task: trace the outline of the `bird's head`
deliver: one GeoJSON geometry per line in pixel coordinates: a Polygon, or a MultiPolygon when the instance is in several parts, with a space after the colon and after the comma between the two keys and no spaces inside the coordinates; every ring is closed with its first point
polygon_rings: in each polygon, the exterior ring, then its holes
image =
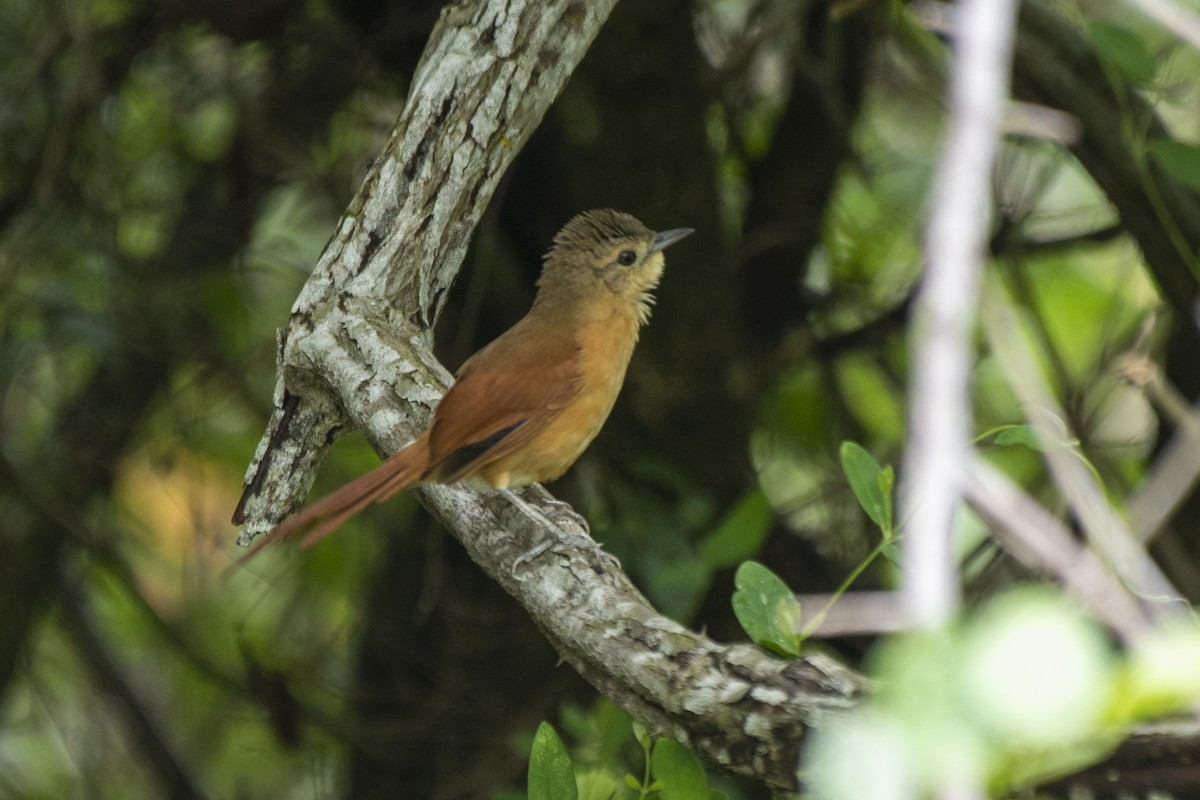
{"type": "Polygon", "coordinates": [[[647,320],[653,299],[651,293],[661,278],[664,266],[663,249],[692,233],[692,229],[681,228],[656,233],[629,214],[609,209],[582,212],[573,218],[560,230],[547,254],[539,285],[539,299],[558,298],[557,302],[585,302],[609,295],[619,303],[625,302],[638,313],[640,322],[647,320]]]}

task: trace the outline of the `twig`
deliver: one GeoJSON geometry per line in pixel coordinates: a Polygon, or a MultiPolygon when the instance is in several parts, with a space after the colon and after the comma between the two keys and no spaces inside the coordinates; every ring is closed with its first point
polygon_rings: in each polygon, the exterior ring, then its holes
{"type": "Polygon", "coordinates": [[[954,518],[960,504],[971,418],[969,381],[973,312],[978,299],[982,258],[987,239],[991,177],[1007,89],[1016,5],[1011,0],[963,0],[958,8],[951,92],[951,118],[947,142],[938,166],[933,209],[926,236],[927,268],[917,301],[909,447],[906,453],[902,504],[909,534],[905,537],[904,592],[908,612],[917,626],[938,627],[950,617],[957,603],[958,586],[952,538],[954,518]]]}
{"type": "Polygon", "coordinates": [[[1148,621],[1141,609],[1095,554],[1083,547],[1060,521],[1002,473],[981,459],[973,458],[969,465],[965,491],[967,501],[991,527],[997,540],[1020,561],[1033,570],[1052,574],[1087,609],[1111,628],[1126,642],[1134,641],[1148,628],[1148,621]]]}
{"type": "Polygon", "coordinates": [[[1047,255],[1083,246],[1110,242],[1125,234],[1125,228],[1115,224],[1101,227],[1093,230],[1058,238],[1041,239],[1033,238],[1022,238],[1010,235],[1016,229],[1012,226],[1003,226],[993,238],[990,248],[992,256],[1019,255],[1023,256],[1038,255],[1047,255]]]}
{"type": "Polygon", "coordinates": [[[1126,378],[1142,388],[1146,395],[1177,427],[1175,433],[1150,467],[1142,484],[1127,499],[1126,508],[1131,528],[1139,541],[1146,545],[1156,537],[1200,481],[1200,405],[1191,408],[1158,366],[1144,354],[1133,353],[1121,361],[1121,371],[1126,378]]]}
{"type": "Polygon", "coordinates": [[[1161,25],[1176,36],[1195,47],[1200,49],[1200,17],[1196,13],[1172,0],[1128,0],[1129,4],[1161,25]]]}
{"type": "Polygon", "coordinates": [[[1179,594],[1138,542],[1109,501],[1097,478],[1076,453],[1049,429],[1046,418],[1034,419],[1031,415],[1039,413],[1047,417],[1065,420],[1065,415],[1037,366],[1037,360],[1020,332],[1014,310],[1001,282],[993,279],[989,284],[988,298],[983,319],[989,343],[1031,421],[1050,472],[1097,553],[1103,557],[1110,567],[1139,598],[1153,602],[1154,611],[1163,611],[1179,599],[1179,594]]]}
{"type": "Polygon", "coordinates": [[[802,594],[796,596],[801,612],[797,628],[810,638],[828,638],[896,632],[905,629],[907,621],[904,614],[902,601],[898,593],[890,591],[857,591],[838,595],[822,594],[802,594]]]}

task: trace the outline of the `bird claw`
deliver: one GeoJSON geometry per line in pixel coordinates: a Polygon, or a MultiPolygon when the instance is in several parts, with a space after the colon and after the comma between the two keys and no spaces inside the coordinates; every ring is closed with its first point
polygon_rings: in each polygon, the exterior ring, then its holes
{"type": "Polygon", "coordinates": [[[530,562],[554,546],[555,542],[550,539],[546,539],[517,558],[513,563],[510,573],[512,578],[516,580],[520,580],[518,573],[519,569],[525,564],[530,562]]]}
{"type": "Polygon", "coordinates": [[[580,526],[585,534],[567,533],[554,521],[550,519],[539,509],[521,498],[510,490],[501,490],[518,509],[542,523],[548,537],[514,560],[511,570],[513,579],[519,579],[518,570],[524,565],[548,551],[564,552],[566,548],[576,548],[590,550],[606,558],[616,567],[620,568],[620,562],[615,556],[602,550],[602,545],[590,537],[590,528],[586,520],[568,504],[559,500],[553,499],[547,502],[556,508],[561,514],[580,526]]]}
{"type": "Polygon", "coordinates": [[[602,544],[587,536],[568,534],[552,526],[548,531],[548,537],[518,557],[513,563],[511,570],[511,574],[514,579],[521,580],[518,572],[521,567],[548,551],[559,553],[565,552],[567,548],[577,548],[593,551],[596,555],[605,558],[614,568],[621,569],[620,560],[614,555],[603,550],[602,544]]]}
{"type": "Polygon", "coordinates": [[[561,515],[577,525],[590,537],[591,532],[589,524],[585,518],[575,510],[570,504],[558,499],[553,498],[545,502],[546,504],[553,507],[561,515]]]}

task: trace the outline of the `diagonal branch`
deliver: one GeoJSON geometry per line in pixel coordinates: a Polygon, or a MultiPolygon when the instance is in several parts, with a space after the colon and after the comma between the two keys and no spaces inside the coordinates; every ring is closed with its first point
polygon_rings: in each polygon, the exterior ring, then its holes
{"type": "Polygon", "coordinates": [[[1106,496],[1104,488],[1080,458],[1055,438],[1046,420],[1067,418],[1037,366],[1037,359],[1022,336],[1015,311],[1003,287],[993,280],[983,317],[985,332],[994,353],[1022,405],[1039,441],[1048,470],[1093,547],[1134,594],[1145,602],[1154,616],[1177,613],[1180,595],[1146,552],[1106,496]]]}
{"type": "Polygon", "coordinates": [[[1096,617],[1116,631],[1127,644],[1143,635],[1150,624],[1141,608],[1093,552],[1078,542],[1060,521],[1002,473],[977,456],[969,462],[965,493],[969,503],[990,525],[997,540],[1029,568],[1052,575],[1096,617]]]}
{"type": "Polygon", "coordinates": [[[1016,3],[987,0],[963,0],[958,5],[951,92],[951,116],[946,142],[938,164],[931,216],[925,238],[926,269],[916,301],[911,389],[910,436],[904,459],[903,510],[909,532],[904,541],[904,598],[913,623],[933,629],[947,622],[957,603],[958,586],[953,541],[954,519],[960,505],[971,424],[971,332],[988,232],[990,187],[1003,107],[1007,98],[1016,3]]]}

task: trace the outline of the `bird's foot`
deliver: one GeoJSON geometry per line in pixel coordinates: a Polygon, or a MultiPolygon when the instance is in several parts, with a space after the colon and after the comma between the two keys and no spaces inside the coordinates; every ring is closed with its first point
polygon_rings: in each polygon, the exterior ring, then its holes
{"type": "Polygon", "coordinates": [[[590,526],[586,519],[573,508],[569,503],[553,498],[552,498],[545,503],[553,507],[559,515],[569,520],[583,529],[584,532],[589,538],[591,534],[590,526]]]}
{"type": "Polygon", "coordinates": [[[511,574],[514,579],[520,580],[518,573],[522,567],[548,551],[564,552],[566,548],[578,548],[592,551],[598,556],[609,562],[616,569],[621,569],[621,563],[616,556],[603,550],[602,544],[589,537],[567,534],[551,528],[549,537],[524,553],[514,561],[511,570],[511,574]]]}
{"type": "Polygon", "coordinates": [[[584,533],[580,534],[566,531],[557,523],[535,506],[527,502],[509,489],[502,489],[501,492],[520,510],[543,525],[547,534],[547,538],[516,559],[512,567],[512,575],[516,579],[519,568],[548,551],[562,552],[566,548],[576,548],[594,551],[619,567],[619,562],[616,557],[603,551],[601,544],[590,537],[590,528],[586,520],[567,503],[557,500],[548,501],[561,515],[581,527],[584,533]]]}

